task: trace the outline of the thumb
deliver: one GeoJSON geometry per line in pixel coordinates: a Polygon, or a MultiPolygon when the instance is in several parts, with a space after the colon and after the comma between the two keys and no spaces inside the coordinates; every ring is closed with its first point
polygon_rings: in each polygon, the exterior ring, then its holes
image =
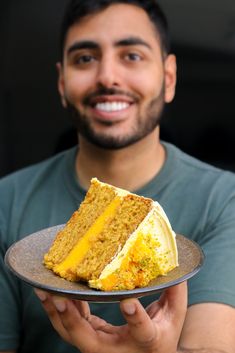
{"type": "Polygon", "coordinates": [[[142,344],[146,342],[147,343],[151,342],[155,338],[156,334],[155,326],[147,313],[144,308],[137,299],[126,299],[120,302],[120,308],[127,322],[130,332],[131,336],[138,342],[142,344]]]}

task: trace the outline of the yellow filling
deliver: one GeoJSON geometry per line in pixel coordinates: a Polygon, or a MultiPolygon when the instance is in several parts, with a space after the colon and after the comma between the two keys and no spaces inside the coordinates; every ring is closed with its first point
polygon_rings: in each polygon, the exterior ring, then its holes
{"type": "Polygon", "coordinates": [[[54,267],[53,271],[62,276],[68,269],[70,273],[74,271],[79,263],[81,262],[86,253],[90,248],[90,243],[95,240],[95,238],[99,235],[108,219],[114,215],[116,211],[122,200],[122,198],[116,197],[105,210],[97,219],[71,251],[64,261],[54,267]]]}

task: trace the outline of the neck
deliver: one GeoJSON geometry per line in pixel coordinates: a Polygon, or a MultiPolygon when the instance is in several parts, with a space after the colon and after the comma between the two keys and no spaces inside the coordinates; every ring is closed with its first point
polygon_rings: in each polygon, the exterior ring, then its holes
{"type": "Polygon", "coordinates": [[[132,145],[119,150],[106,150],[93,145],[83,138],[84,137],[79,136],[79,149],[76,161],[76,170],[80,185],[84,188],[88,189],[92,177],[97,177],[99,180],[130,191],[137,190],[149,182],[159,171],[164,164],[165,156],[165,151],[159,140],[159,128],[156,128],[153,132],[143,139],[132,145]]]}

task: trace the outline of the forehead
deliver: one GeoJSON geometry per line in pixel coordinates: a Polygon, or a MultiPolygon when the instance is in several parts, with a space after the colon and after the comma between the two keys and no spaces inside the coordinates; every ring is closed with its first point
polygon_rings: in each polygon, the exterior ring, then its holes
{"type": "Polygon", "coordinates": [[[65,42],[65,49],[74,43],[73,42],[86,39],[95,41],[101,44],[103,43],[114,42],[127,37],[139,37],[148,41],[150,45],[159,46],[159,39],[157,31],[154,25],[148,16],[148,14],[141,8],[134,5],[126,4],[114,4],[101,11],[94,14],[88,15],[83,18],[73,25],[68,30],[65,42]]]}

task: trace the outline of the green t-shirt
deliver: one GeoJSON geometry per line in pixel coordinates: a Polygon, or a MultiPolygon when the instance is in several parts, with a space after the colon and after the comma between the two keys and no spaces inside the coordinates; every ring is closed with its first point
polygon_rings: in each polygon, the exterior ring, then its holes
{"type": "MultiPolygon", "coordinates": [[[[0,250],[1,254],[0,275],[0,350],[11,350],[18,349],[22,353],[69,353],[78,352],[76,349],[64,343],[53,329],[31,287],[19,280],[15,276],[8,272],[3,263],[3,257],[8,247],[14,242],[38,230],[66,222],[85,196],[85,192],[79,185],[76,179],[75,166],[76,147],[57,155],[48,160],[15,173],[2,179],[0,183],[0,250]]],[[[235,306],[235,263],[234,259],[235,247],[235,175],[229,172],[222,171],[199,161],[185,154],[172,145],[164,143],[167,153],[167,159],[161,171],[146,186],[135,192],[141,195],[155,199],[162,205],[175,231],[188,237],[199,243],[202,247],[206,256],[205,264],[202,269],[196,276],[189,280],[189,304],[205,302],[217,302],[235,306]]],[[[114,303],[107,304],[91,304],[92,312],[115,324],[121,324],[123,320],[120,314],[118,304],[114,303]]],[[[146,305],[154,300],[154,295],[141,300],[146,305]]]]}

